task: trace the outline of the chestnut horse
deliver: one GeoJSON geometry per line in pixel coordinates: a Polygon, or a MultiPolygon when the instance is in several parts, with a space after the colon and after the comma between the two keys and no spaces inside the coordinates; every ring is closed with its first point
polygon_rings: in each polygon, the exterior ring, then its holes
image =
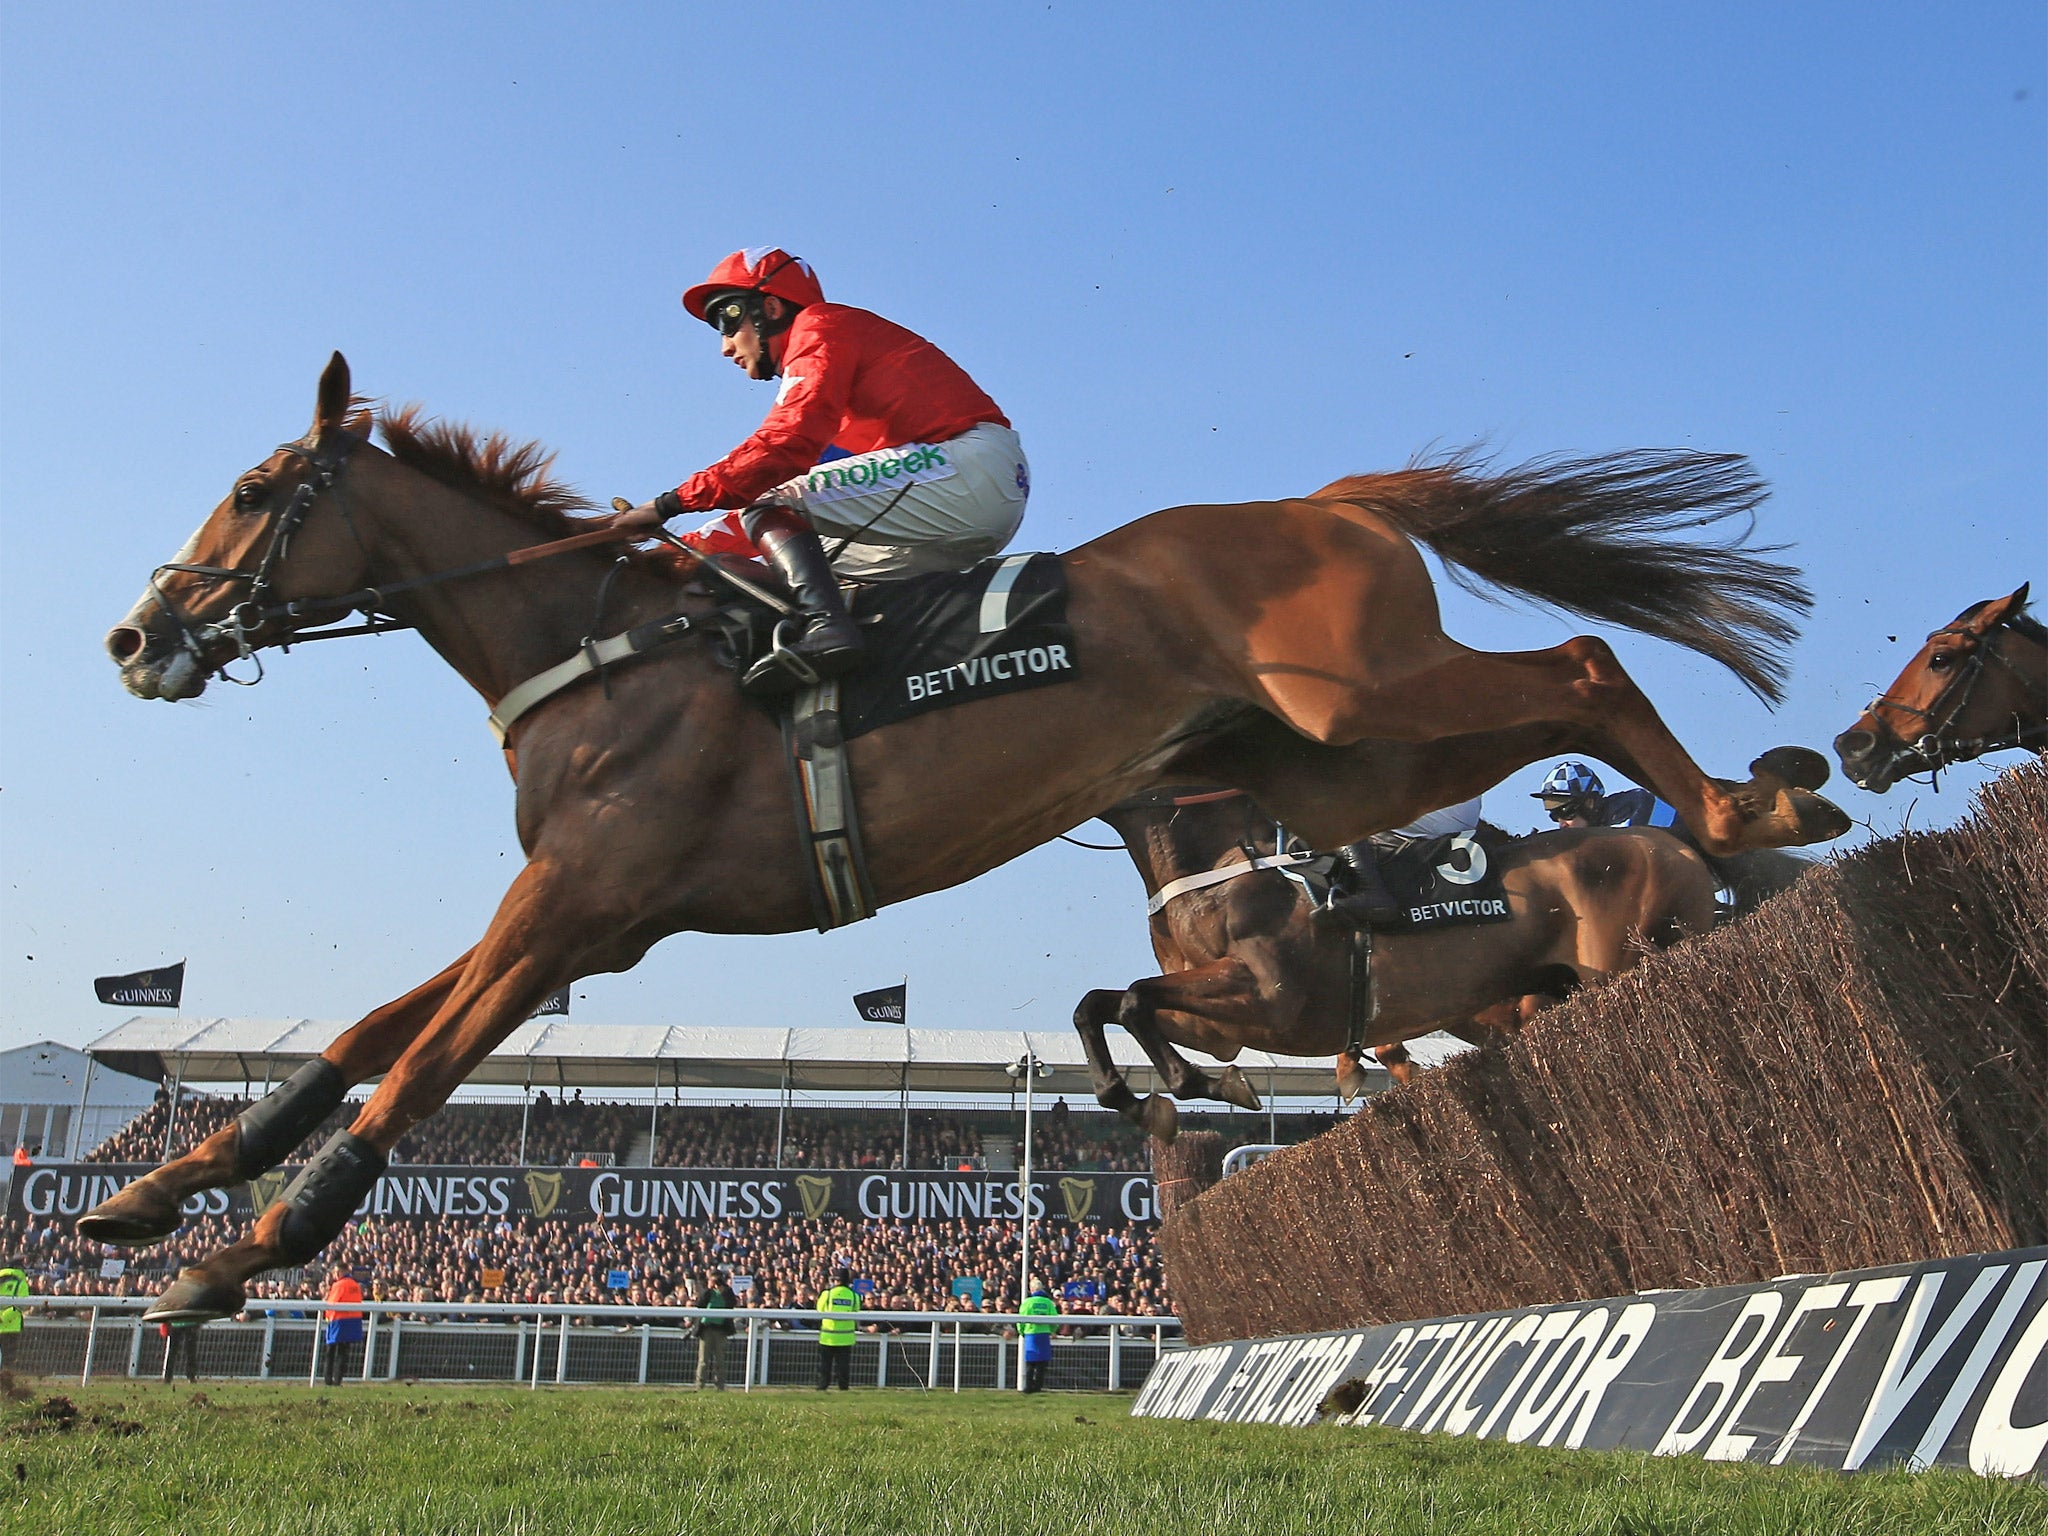
{"type": "MultiPolygon", "coordinates": [[[[1740,457],[1644,451],[1484,475],[1467,462],[1343,480],[1315,495],[1266,503],[1175,508],[1122,527],[1065,556],[1080,675],[1074,682],[920,715],[850,744],[874,894],[889,903],[971,879],[1155,784],[1199,779],[1240,787],[1324,846],[1397,824],[1563,750],[1597,757],[1656,789],[1711,851],[1802,843],[1839,835],[1848,819],[1804,786],[1812,765],[1790,759],[1740,785],[1705,776],[1600,640],[1582,637],[1543,652],[1481,654],[1445,637],[1419,540],[1481,579],[1551,604],[1671,639],[1723,662],[1762,696],[1775,697],[1806,592],[1794,571],[1741,547],[1673,536],[1756,506],[1765,490],[1740,457]]],[[[657,940],[681,931],[780,934],[814,923],[777,722],[744,697],[696,628],[717,601],[646,552],[623,566],[570,511],[585,504],[548,480],[542,452],[387,413],[379,451],[339,353],[321,376],[312,428],[244,473],[107,641],[128,690],[144,698],[192,698],[214,673],[352,610],[411,625],[488,702],[581,652],[599,610],[619,632],[678,636],[594,686],[568,688],[517,721],[508,738],[524,864],[478,945],[410,993],[374,1011],[226,1129],[89,1212],[79,1231],[106,1242],[147,1243],[174,1231],[182,1198],[278,1166],[357,1082],[383,1077],[348,1130],[335,1135],[242,1239],[184,1270],[150,1315],[195,1320],[237,1311],[249,1276],[315,1256],[373,1186],[391,1149],[556,987],[596,972],[630,969],[657,940]]]]}
{"type": "Polygon", "coordinates": [[[1409,1071],[1399,1043],[1442,1028],[1476,1043],[1511,1030],[1588,981],[1632,968],[1648,951],[1712,927],[1722,878],[1734,880],[1744,909],[1803,873],[1806,862],[1768,851],[1735,856],[1748,867],[1719,871],[1669,832],[1649,828],[1575,829],[1517,839],[1483,828],[1480,845],[1499,876],[1512,917],[1506,922],[1370,936],[1372,1017],[1364,1017],[1365,992],[1355,992],[1352,931],[1317,920],[1311,895],[1279,869],[1251,870],[1248,859],[1278,853],[1275,823],[1240,794],[1162,791],[1115,806],[1101,817],[1119,833],[1153,900],[1173,881],[1234,867],[1244,871],[1225,881],[1183,889],[1152,913],[1150,938],[1163,974],[1084,995],[1074,1014],[1098,1100],[1164,1140],[1173,1140],[1178,1110],[1157,1092],[1139,1100],[1108,1056],[1104,1026],[1119,1023],[1140,1043],[1172,1098],[1213,1098],[1256,1110],[1260,1102],[1237,1066],[1214,1076],[1177,1055],[1179,1045],[1230,1063],[1246,1047],[1292,1056],[1334,1055],[1339,1093],[1348,1101],[1365,1087],[1364,1065],[1352,1046],[1370,1048],[1405,1082],[1409,1071]]]}
{"type": "Polygon", "coordinates": [[[1888,689],[1833,743],[1846,776],[1870,793],[1884,793],[1895,783],[1921,771],[1936,777],[1942,769],[1999,750],[2048,748],[2048,628],[2027,614],[2028,583],[2006,597],[1975,602],[1946,627],[1933,632],[1888,689]]]}

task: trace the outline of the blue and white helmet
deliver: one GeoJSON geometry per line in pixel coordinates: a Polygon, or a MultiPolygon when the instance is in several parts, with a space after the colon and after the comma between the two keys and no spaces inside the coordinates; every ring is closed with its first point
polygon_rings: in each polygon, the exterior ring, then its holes
{"type": "Polygon", "coordinates": [[[1552,769],[1534,796],[1547,804],[1596,801],[1604,797],[1604,786],[1592,768],[1577,760],[1565,760],[1552,769]]]}

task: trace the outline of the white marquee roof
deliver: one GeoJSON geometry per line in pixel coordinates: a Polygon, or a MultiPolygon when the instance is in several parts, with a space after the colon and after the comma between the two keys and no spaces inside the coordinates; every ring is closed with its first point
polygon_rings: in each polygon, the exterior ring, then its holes
{"type": "MultiPolygon", "coordinates": [[[[1030,1050],[1053,1070],[1042,1092],[1085,1095],[1092,1092],[1079,1040],[1073,1032],[905,1028],[900,1026],[801,1028],[600,1025],[550,1018],[524,1023],[468,1077],[469,1084],[558,1089],[642,1089],[677,1086],[759,1091],[791,1086],[803,1091],[954,1093],[1007,1093],[1013,1085],[1003,1069],[1030,1050]]],[[[107,1066],[145,1076],[218,1084],[278,1080],[325,1048],[347,1025],[315,1020],[206,1019],[137,1015],[87,1046],[107,1066]]],[[[1237,1059],[1259,1091],[1288,1096],[1326,1096],[1335,1091],[1331,1059],[1280,1057],[1247,1050],[1237,1059]]],[[[1134,1041],[1113,1031],[1110,1054],[1141,1093],[1150,1085],[1151,1067],[1134,1041]]],[[[1431,1065],[1462,1046],[1435,1038],[1410,1045],[1419,1065],[1431,1065]]]]}

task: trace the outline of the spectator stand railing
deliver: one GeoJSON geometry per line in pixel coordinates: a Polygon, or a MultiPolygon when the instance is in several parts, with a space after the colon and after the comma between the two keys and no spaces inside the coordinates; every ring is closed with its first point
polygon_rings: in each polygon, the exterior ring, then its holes
{"type": "MultiPolygon", "coordinates": [[[[707,1318],[730,1321],[736,1333],[725,1342],[728,1366],[737,1350],[740,1388],[810,1384],[818,1366],[817,1310],[569,1304],[378,1301],[349,1302],[347,1310],[365,1314],[360,1379],[520,1383],[526,1385],[681,1383],[696,1358],[685,1329],[707,1318]]],[[[1022,1341],[1018,1313],[869,1311],[859,1314],[852,1373],[862,1386],[891,1386],[891,1363],[921,1389],[1022,1388],[1022,1341]]],[[[31,1314],[1,1362],[32,1375],[78,1372],[81,1386],[110,1367],[128,1378],[155,1373],[165,1350],[156,1326],[141,1322],[150,1297],[30,1296],[8,1300],[31,1314]],[[35,1320],[37,1311],[71,1315],[35,1320]]],[[[199,1368],[212,1378],[289,1379],[303,1373],[310,1386],[320,1381],[323,1323],[331,1305],[318,1298],[251,1300],[241,1320],[206,1324],[200,1336],[199,1368]]],[[[1164,1351],[1181,1346],[1177,1319],[1116,1314],[1061,1314],[1058,1326],[1077,1337],[1056,1336],[1048,1386],[1056,1390],[1120,1390],[1137,1385],[1164,1351]]]]}

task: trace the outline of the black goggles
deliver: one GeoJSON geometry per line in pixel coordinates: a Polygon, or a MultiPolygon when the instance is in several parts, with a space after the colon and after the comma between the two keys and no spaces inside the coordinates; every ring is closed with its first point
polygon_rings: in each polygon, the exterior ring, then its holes
{"type": "Polygon", "coordinates": [[[736,334],[744,324],[757,318],[759,299],[757,295],[745,292],[729,292],[715,297],[705,307],[704,318],[721,336],[730,337],[736,334]]]}

